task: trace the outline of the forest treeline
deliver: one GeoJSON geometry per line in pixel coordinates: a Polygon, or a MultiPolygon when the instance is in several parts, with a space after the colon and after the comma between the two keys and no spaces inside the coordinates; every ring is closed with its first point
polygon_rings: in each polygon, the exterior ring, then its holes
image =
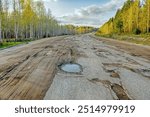
{"type": "Polygon", "coordinates": [[[138,0],[127,0],[124,4],[122,8],[118,10],[115,16],[115,17],[112,18],[102,26],[99,29],[96,34],[98,35],[105,34],[132,34],[149,33],[150,31],[150,0],[142,0],[144,1],[138,0]]]}
{"type": "Polygon", "coordinates": [[[82,34],[92,32],[98,30],[96,28],[89,26],[79,26],[69,25],[65,25],[65,26],[69,31],[67,32],[70,32],[72,34],[82,34]]]}
{"type": "Polygon", "coordinates": [[[41,38],[54,36],[61,35],[70,34],[81,33],[85,33],[91,31],[91,27],[75,27],[71,25],[61,25],[52,15],[50,9],[46,9],[42,0],[34,1],[36,0],[0,0],[0,40],[1,44],[2,42],[7,40],[8,41],[12,39],[13,39],[17,40],[31,38],[29,39],[36,38],[34,39],[41,38]]]}

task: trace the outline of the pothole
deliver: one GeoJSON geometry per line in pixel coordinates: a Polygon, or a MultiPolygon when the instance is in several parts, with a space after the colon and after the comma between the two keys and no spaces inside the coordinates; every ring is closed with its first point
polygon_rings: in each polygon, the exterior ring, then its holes
{"type": "Polygon", "coordinates": [[[82,66],[76,63],[65,63],[60,65],[59,66],[60,70],[61,70],[67,73],[81,73],[82,71],[82,66]]]}
{"type": "Polygon", "coordinates": [[[113,78],[120,78],[120,75],[116,72],[114,71],[109,75],[113,78]]]}
{"type": "Polygon", "coordinates": [[[116,94],[119,100],[130,100],[130,99],[121,85],[116,84],[112,84],[111,87],[111,88],[116,94]]]}
{"type": "Polygon", "coordinates": [[[91,80],[88,80],[93,83],[101,83],[107,88],[111,90],[115,93],[119,100],[131,100],[125,91],[125,90],[122,86],[118,84],[112,83],[108,80],[101,80],[97,78],[95,78],[91,80]]]}

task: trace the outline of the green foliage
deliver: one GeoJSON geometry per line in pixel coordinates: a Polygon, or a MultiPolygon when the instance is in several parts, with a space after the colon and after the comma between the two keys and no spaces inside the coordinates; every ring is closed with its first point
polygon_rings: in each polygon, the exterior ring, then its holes
{"type": "Polygon", "coordinates": [[[15,38],[16,40],[21,39],[26,39],[33,38],[31,39],[45,38],[53,36],[61,35],[66,34],[74,34],[75,31],[63,25],[60,25],[56,19],[51,15],[51,11],[48,9],[47,11],[42,0],[0,0],[0,43],[1,43],[6,40],[11,38],[15,38]]]}
{"type": "Polygon", "coordinates": [[[4,42],[0,44],[0,48],[6,48],[14,46],[25,43],[26,42],[4,42]]]}
{"type": "Polygon", "coordinates": [[[141,30],[137,28],[133,30],[133,34],[137,34],[135,35],[141,34],[141,30]]]}
{"type": "Polygon", "coordinates": [[[75,30],[76,34],[82,34],[92,32],[94,31],[94,28],[93,27],[85,26],[79,26],[75,27],[75,30]]]}
{"type": "Polygon", "coordinates": [[[121,33],[123,26],[123,22],[120,20],[118,20],[116,24],[116,26],[119,30],[120,34],[121,33]]]}

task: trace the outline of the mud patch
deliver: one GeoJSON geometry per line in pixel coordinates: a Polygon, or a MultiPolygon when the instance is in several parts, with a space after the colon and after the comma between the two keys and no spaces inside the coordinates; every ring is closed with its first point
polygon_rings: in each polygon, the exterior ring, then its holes
{"type": "Polygon", "coordinates": [[[97,78],[95,78],[90,80],[89,81],[95,84],[99,84],[99,83],[103,84],[104,87],[109,89],[111,93],[111,82],[108,80],[101,80],[97,78]]]}
{"type": "Polygon", "coordinates": [[[123,65],[120,63],[101,63],[105,66],[112,67],[121,67],[123,65]]]}
{"type": "Polygon", "coordinates": [[[132,53],[131,52],[131,56],[137,57],[141,57],[143,55],[132,53]]]}
{"type": "MultiPolygon", "coordinates": [[[[150,78],[150,69],[137,69],[132,66],[133,65],[127,64],[113,63],[101,63],[104,65],[103,68],[105,72],[111,73],[112,78],[114,76],[115,76],[120,78],[119,74],[114,71],[118,68],[123,68],[131,71],[132,72],[139,74],[147,78],[150,78]]],[[[135,65],[139,64],[134,61],[132,61],[131,59],[129,60],[133,62],[131,64],[137,64],[135,65]]]]}
{"type": "Polygon", "coordinates": [[[113,78],[120,78],[120,75],[116,72],[114,71],[109,75],[113,78]]]}
{"type": "Polygon", "coordinates": [[[43,48],[45,49],[50,48],[54,48],[53,47],[52,45],[48,45],[43,48]]]}
{"type": "Polygon", "coordinates": [[[97,78],[95,78],[91,80],[88,80],[93,83],[99,82],[105,85],[111,85],[111,82],[108,80],[101,80],[97,78]]]}
{"type": "Polygon", "coordinates": [[[101,80],[97,78],[93,78],[95,79],[89,80],[89,81],[96,84],[99,83],[101,83],[107,88],[114,92],[119,100],[130,100],[130,99],[122,86],[118,84],[112,83],[108,80],[101,80]]]}
{"type": "Polygon", "coordinates": [[[120,78],[119,72],[118,74],[116,71],[117,68],[113,67],[107,67],[109,68],[102,66],[104,67],[102,67],[105,72],[110,73],[110,77],[115,78],[120,78]]]}
{"type": "Polygon", "coordinates": [[[117,96],[119,100],[130,100],[130,99],[126,93],[125,92],[125,91],[122,86],[121,86],[117,84],[113,84],[112,83],[111,88],[115,93],[117,96]]]}

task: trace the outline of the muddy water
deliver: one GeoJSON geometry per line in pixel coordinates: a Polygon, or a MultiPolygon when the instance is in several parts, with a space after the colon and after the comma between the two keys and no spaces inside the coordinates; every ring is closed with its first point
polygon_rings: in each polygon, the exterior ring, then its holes
{"type": "Polygon", "coordinates": [[[62,64],[60,67],[61,70],[68,73],[81,73],[82,71],[82,69],[80,65],[78,64],[66,63],[68,64],[62,64]]]}

